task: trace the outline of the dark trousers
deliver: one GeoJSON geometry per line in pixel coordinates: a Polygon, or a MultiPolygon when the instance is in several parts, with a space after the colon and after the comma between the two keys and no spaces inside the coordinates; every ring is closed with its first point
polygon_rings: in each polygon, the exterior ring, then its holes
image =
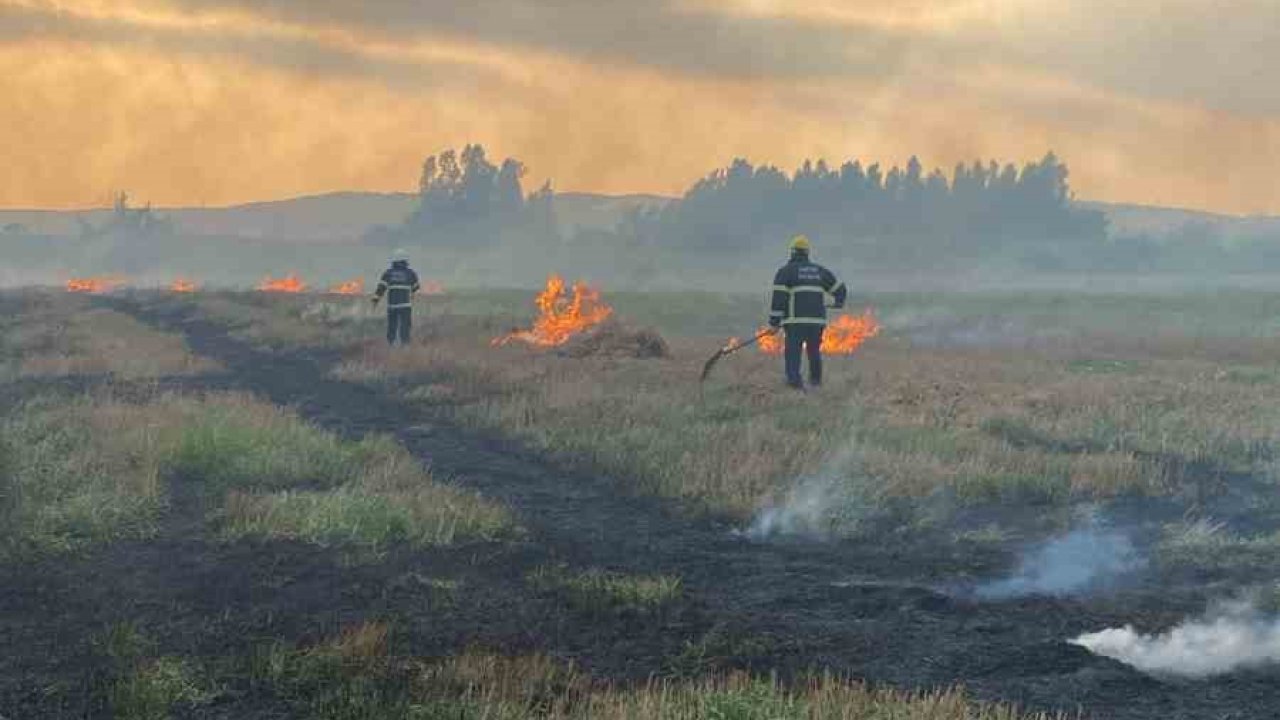
{"type": "Polygon", "coordinates": [[[810,384],[816,386],[822,383],[822,362],[821,345],[825,326],[818,324],[796,324],[785,326],[785,371],[788,385],[798,388],[802,388],[801,368],[802,352],[808,356],[810,384]]]}
{"type": "Polygon", "coordinates": [[[407,307],[403,308],[388,308],[387,313],[387,343],[394,345],[398,337],[401,344],[406,346],[410,342],[412,323],[412,308],[407,307]]]}

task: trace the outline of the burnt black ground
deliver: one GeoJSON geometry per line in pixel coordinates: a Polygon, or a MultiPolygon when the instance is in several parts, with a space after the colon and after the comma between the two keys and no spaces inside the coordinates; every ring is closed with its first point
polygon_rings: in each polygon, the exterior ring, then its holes
{"type": "MultiPolygon", "coordinates": [[[[958,599],[933,589],[955,580],[958,569],[981,570],[957,548],[890,543],[754,543],[735,537],[725,520],[689,513],[667,501],[621,493],[619,483],[558,467],[499,438],[458,430],[440,416],[405,406],[386,393],[328,378],[329,355],[263,353],[229,337],[222,328],[190,319],[179,307],[157,310],[120,298],[112,306],[168,331],[182,332],[194,351],[223,363],[226,375],[194,381],[191,387],[242,389],[295,408],[314,423],[353,438],[372,432],[392,434],[442,476],[510,504],[529,533],[525,540],[424,551],[394,551],[381,562],[349,564],[335,551],[288,543],[219,544],[206,539],[199,493],[175,478],[173,508],[159,539],[120,544],[83,559],[0,569],[0,713],[12,718],[108,717],[100,699],[104,664],[91,639],[115,622],[130,620],[159,642],[161,652],[214,660],[245,654],[265,642],[306,643],[364,619],[388,619],[396,626],[396,651],[431,658],[474,646],[511,652],[540,651],[573,661],[601,677],[627,680],[727,665],[788,674],[822,668],[900,687],[966,686],[979,698],[1015,702],[1031,708],[1077,710],[1102,718],[1275,718],[1280,710],[1280,671],[1243,672],[1208,681],[1159,681],[1065,643],[1082,632],[1132,623],[1142,628],[1165,627],[1204,608],[1197,588],[1134,587],[1102,598],[1074,600],[1035,598],[985,604],[958,599]],[[682,577],[687,599],[659,616],[583,616],[552,597],[530,594],[523,574],[548,562],[637,573],[668,572],[682,577]],[[456,592],[440,591],[428,579],[459,580],[456,592]]],[[[289,710],[264,690],[232,686],[215,705],[188,711],[190,717],[287,718],[289,710]]]]}

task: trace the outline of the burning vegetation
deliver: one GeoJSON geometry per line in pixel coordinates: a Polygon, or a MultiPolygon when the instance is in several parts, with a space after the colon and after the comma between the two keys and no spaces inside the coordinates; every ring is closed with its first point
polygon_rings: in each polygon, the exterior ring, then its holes
{"type": "Polygon", "coordinates": [[[182,278],[173,280],[169,287],[169,291],[176,293],[193,293],[199,290],[199,284],[193,280],[182,278]]]}
{"type": "Polygon", "coordinates": [[[128,283],[124,278],[116,276],[95,276],[97,277],[73,278],[66,281],[65,287],[68,292],[77,293],[106,293],[124,286],[128,283]]]}
{"type": "Polygon", "coordinates": [[[601,324],[613,314],[613,309],[602,301],[598,291],[581,282],[575,283],[570,291],[566,293],[566,282],[559,276],[553,274],[548,278],[545,289],[536,298],[535,302],[539,310],[539,315],[531,329],[515,331],[492,342],[493,346],[502,346],[517,341],[540,347],[554,347],[562,345],[576,335],[601,324]]]}
{"type": "MultiPolygon", "coordinates": [[[[870,309],[859,316],[841,315],[828,325],[823,336],[822,349],[824,355],[852,355],[869,339],[879,334],[881,328],[870,309]]],[[[769,354],[781,354],[784,349],[784,338],[782,333],[764,335],[758,343],[762,352],[769,354]]],[[[731,346],[739,341],[733,339],[731,346]]],[[[768,328],[762,328],[762,332],[768,328]]]]}
{"type": "Polygon", "coordinates": [[[329,293],[339,295],[360,295],[364,293],[365,284],[363,278],[358,278],[337,284],[329,288],[329,293]]]}
{"type": "Polygon", "coordinates": [[[301,293],[307,291],[307,286],[295,273],[291,273],[282,278],[275,278],[267,277],[257,286],[257,290],[264,292],[287,293],[301,293]]]}

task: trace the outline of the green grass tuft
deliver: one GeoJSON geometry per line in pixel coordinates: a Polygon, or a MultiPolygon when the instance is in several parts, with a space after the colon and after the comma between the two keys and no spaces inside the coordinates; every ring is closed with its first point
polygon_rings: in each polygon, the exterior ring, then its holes
{"type": "Polygon", "coordinates": [[[447,544],[473,538],[496,538],[514,529],[511,513],[475,494],[434,482],[421,464],[391,438],[377,436],[351,443],[313,426],[292,413],[244,395],[213,395],[201,398],[164,394],[143,402],[122,402],[108,397],[32,402],[0,422],[5,472],[0,472],[0,515],[7,519],[0,533],[0,551],[9,557],[74,552],[123,539],[152,537],[169,503],[170,483],[196,484],[203,492],[224,537],[284,537],[327,545],[348,544],[377,549],[401,542],[417,545],[447,544]]]}
{"type": "Polygon", "coordinates": [[[179,658],[164,657],[142,664],[111,686],[109,701],[117,720],[166,720],[171,717],[174,707],[179,704],[199,704],[210,697],[211,693],[203,687],[199,671],[179,658]]]}
{"type": "Polygon", "coordinates": [[[344,442],[335,436],[309,425],[290,412],[243,396],[230,396],[222,398],[210,398],[191,410],[167,465],[170,472],[180,477],[197,478],[208,492],[217,494],[230,489],[329,488],[358,477],[364,464],[370,460],[371,448],[361,443],[344,442]]]}
{"type": "Polygon", "coordinates": [[[227,539],[250,536],[295,539],[321,545],[353,545],[376,549],[399,543],[421,546],[451,544],[461,538],[496,538],[507,534],[511,519],[498,508],[486,505],[478,499],[436,487],[409,493],[370,494],[357,488],[345,488],[323,492],[284,492],[254,495],[236,492],[228,495],[222,531],[227,539]]]}
{"type": "Polygon", "coordinates": [[[593,613],[613,612],[626,610],[645,612],[656,611],[680,599],[683,591],[680,578],[668,575],[646,576],[634,576],[594,569],[575,573],[562,566],[544,566],[536,569],[527,576],[528,583],[538,592],[552,592],[560,595],[573,607],[581,611],[593,613]]]}
{"type": "Polygon", "coordinates": [[[389,629],[384,623],[367,623],[347,630],[340,638],[310,648],[295,650],[276,645],[260,650],[252,663],[252,674],[254,682],[264,685],[299,708],[305,709],[305,717],[321,720],[364,720],[401,718],[408,717],[410,694],[408,674],[392,662],[388,651],[389,629]]]}
{"type": "Polygon", "coordinates": [[[109,422],[115,414],[86,400],[65,403],[31,403],[0,422],[0,431],[8,448],[7,479],[4,483],[8,534],[7,554],[26,555],[77,551],[84,548],[128,538],[152,537],[166,501],[158,478],[159,464],[148,434],[157,427],[145,427],[139,432],[112,435],[96,429],[99,422],[109,422]]]}
{"type": "Polygon", "coordinates": [[[156,643],[130,622],[113,624],[96,643],[109,660],[111,676],[106,687],[106,698],[114,717],[120,720],[168,720],[179,705],[193,706],[205,703],[218,694],[211,686],[205,672],[183,659],[169,656],[153,657],[156,643]]]}

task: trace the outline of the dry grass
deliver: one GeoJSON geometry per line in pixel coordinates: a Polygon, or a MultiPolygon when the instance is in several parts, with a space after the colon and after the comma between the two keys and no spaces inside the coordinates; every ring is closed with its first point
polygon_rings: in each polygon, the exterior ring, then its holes
{"type": "Polygon", "coordinates": [[[367,346],[359,357],[335,370],[338,378],[377,383],[409,377],[413,396],[428,404],[449,403],[460,420],[475,427],[500,430],[571,463],[635,480],[645,492],[696,500],[748,513],[781,477],[792,477],[814,467],[817,459],[849,431],[849,404],[840,397],[851,388],[849,376],[836,379],[828,390],[831,401],[802,397],[731,366],[725,368],[729,385],[715,384],[702,396],[696,388],[705,344],[677,340],[671,360],[568,358],[520,347],[490,348],[486,336],[464,336],[394,352],[367,346]]]}
{"type": "Polygon", "coordinates": [[[393,655],[385,624],[367,622],[322,645],[293,651],[277,647],[261,657],[256,675],[312,718],[388,717],[407,718],[453,717],[522,720],[533,716],[553,720],[671,719],[812,720],[1045,720],[1047,716],[1020,713],[1015,709],[972,702],[958,689],[912,693],[873,688],[862,683],[826,674],[792,685],[743,673],[711,676],[695,681],[657,680],[625,688],[599,682],[584,673],[542,655],[508,657],[475,651],[433,663],[393,655]]]}
{"type": "Polygon", "coordinates": [[[363,297],[323,299],[308,295],[293,296],[262,293],[247,294],[235,293],[210,293],[196,298],[198,314],[201,318],[223,324],[231,328],[233,336],[259,346],[276,349],[340,345],[358,338],[363,329],[371,328],[378,314],[363,297]]]}
{"type": "MultiPolygon", "coordinates": [[[[967,317],[956,316],[942,298],[919,298],[884,314],[896,323],[853,358],[832,358],[823,392],[801,397],[780,388],[780,360],[746,351],[724,361],[704,388],[696,382],[703,361],[723,338],[681,336],[678,327],[658,325],[672,345],[671,359],[567,358],[518,346],[491,348],[488,340],[516,324],[519,303],[456,302],[419,318],[416,345],[391,354],[378,341],[349,340],[349,360],[334,370],[340,379],[388,386],[429,406],[446,409],[463,423],[507,434],[569,462],[633,482],[641,492],[672,496],[748,518],[762,503],[779,502],[800,478],[822,477],[844,487],[850,503],[929,503],[935,518],[941,506],[1059,507],[1132,495],[1194,495],[1215,471],[1264,472],[1280,435],[1280,341],[1253,327],[1256,296],[1232,299],[1234,310],[1197,299],[1101,298],[1073,297],[1010,302],[1008,298],[955,300],[967,317]]],[[[699,310],[681,307],[679,295],[633,299],[640,314],[672,323],[699,310]]]]}
{"type": "Polygon", "coordinates": [[[505,510],[471,493],[435,482],[415,459],[388,437],[349,443],[309,425],[292,413],[239,393],[195,398],[163,393],[143,402],[124,402],[107,394],[68,401],[35,401],[10,414],[1,425],[6,472],[0,474],[0,508],[10,520],[3,529],[4,545],[17,554],[67,552],[119,539],[153,536],[168,501],[170,481],[197,483],[218,510],[213,517],[223,537],[291,538],[322,544],[356,545],[377,550],[394,543],[445,544],[461,539],[496,537],[512,530],[512,518],[505,510]]]}
{"type": "Polygon", "coordinates": [[[1248,470],[1271,457],[1280,424],[1280,384],[1267,381],[1280,373],[1259,361],[1276,348],[1271,340],[1238,341],[1189,353],[1179,340],[1128,347],[1109,341],[1105,355],[1090,347],[1093,337],[1027,353],[957,347],[917,348],[891,337],[875,342],[854,358],[830,360],[828,385],[819,393],[801,397],[780,388],[778,359],[742,354],[726,361],[700,395],[696,378],[709,342],[676,341],[672,361],[568,359],[521,348],[491,349],[482,337],[462,336],[393,353],[371,346],[335,371],[340,378],[368,382],[409,382],[411,395],[431,404],[451,404],[458,417],[477,426],[500,430],[562,457],[637,481],[646,492],[701,500],[743,515],[755,509],[762,498],[786,489],[793,478],[820,473],[857,473],[879,497],[923,498],[944,493],[961,503],[1090,501],[1132,494],[1164,495],[1181,489],[1188,462],[1248,470]]]}
{"type": "Polygon", "coordinates": [[[162,475],[166,450],[175,440],[175,430],[183,415],[170,405],[139,406],[104,398],[69,401],[39,400],[11,412],[0,421],[0,438],[9,450],[9,521],[0,532],[0,554],[7,552],[23,555],[68,552],[121,539],[148,537],[155,533],[159,517],[168,503],[162,475]]]}
{"type": "Polygon", "coordinates": [[[0,377],[37,377],[110,374],[125,379],[151,378],[178,375],[191,375],[217,370],[217,364],[193,354],[180,337],[155,331],[118,312],[92,307],[84,297],[53,293],[43,293],[28,298],[23,312],[6,320],[0,345],[0,377]]]}

